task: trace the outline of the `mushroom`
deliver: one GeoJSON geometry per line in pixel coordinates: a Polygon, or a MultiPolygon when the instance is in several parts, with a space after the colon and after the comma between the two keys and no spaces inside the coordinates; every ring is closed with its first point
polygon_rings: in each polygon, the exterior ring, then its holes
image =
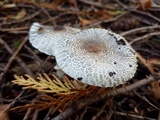
{"type": "Polygon", "coordinates": [[[64,30],[56,31],[50,27],[44,26],[37,23],[34,23],[31,27],[29,34],[29,38],[32,45],[41,51],[47,54],[55,56],[59,68],[72,78],[79,80],[83,83],[90,85],[98,86],[103,87],[112,87],[117,86],[124,83],[133,77],[136,71],[137,67],[137,61],[136,54],[134,50],[127,41],[123,37],[118,34],[112,32],[105,29],[99,28],[93,28],[82,30],[69,27],[71,29],[65,28],[64,30]]]}

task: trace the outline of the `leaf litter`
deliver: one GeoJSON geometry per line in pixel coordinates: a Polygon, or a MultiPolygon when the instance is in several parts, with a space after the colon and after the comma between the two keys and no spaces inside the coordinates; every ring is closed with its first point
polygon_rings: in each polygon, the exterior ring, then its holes
{"type": "Polygon", "coordinates": [[[62,118],[65,119],[111,119],[115,120],[120,119],[140,119],[153,120],[160,119],[160,78],[160,46],[160,22],[159,3],[155,0],[147,0],[139,2],[136,0],[117,0],[113,1],[109,0],[97,0],[93,1],[77,0],[42,0],[38,1],[34,0],[12,0],[10,1],[4,1],[0,2],[1,7],[0,12],[1,17],[0,20],[0,65],[1,103],[1,107],[6,106],[8,107],[7,111],[3,110],[0,114],[2,116],[7,120],[22,120],[24,119],[45,120],[49,119],[54,120],[62,118]],[[65,81],[59,79],[55,76],[56,70],[51,66],[55,66],[55,60],[53,57],[49,57],[33,48],[28,41],[28,30],[33,22],[38,22],[50,25],[67,25],[78,28],[101,27],[121,34],[129,41],[138,54],[138,62],[139,66],[134,78],[124,85],[119,86],[115,88],[98,88],[100,87],[89,86],[75,82],[72,78],[65,76],[65,81]],[[14,79],[19,80],[18,84],[23,83],[27,89],[22,89],[23,87],[13,84],[14,79]],[[75,109],[72,113],[67,111],[75,109]],[[25,83],[27,79],[32,80],[25,83]],[[27,73],[27,77],[23,75],[27,73]]]}

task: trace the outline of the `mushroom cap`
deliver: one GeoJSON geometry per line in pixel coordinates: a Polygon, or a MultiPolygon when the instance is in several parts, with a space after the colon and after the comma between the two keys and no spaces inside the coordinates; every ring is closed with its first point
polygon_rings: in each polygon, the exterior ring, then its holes
{"type": "Polygon", "coordinates": [[[62,39],[69,34],[73,33],[78,32],[81,30],[79,29],[78,29],[66,26],[62,27],[58,26],[53,28],[52,26],[48,26],[42,25],[36,22],[34,23],[33,23],[29,31],[29,40],[32,45],[33,46],[39,50],[40,51],[46,54],[50,55],[54,55],[54,51],[53,50],[56,42],[62,39]]]}
{"type": "Polygon", "coordinates": [[[121,36],[110,31],[104,29],[96,28],[90,28],[92,29],[83,30],[65,37],[55,44],[54,49],[54,53],[58,66],[67,74],[73,78],[79,80],[84,83],[86,84],[103,87],[111,87],[119,85],[124,83],[133,77],[136,71],[137,67],[137,60],[135,51],[133,49],[125,39],[121,36]]]}
{"type": "Polygon", "coordinates": [[[103,87],[111,87],[119,85],[124,83],[133,77],[136,71],[137,67],[137,60],[135,51],[123,37],[110,31],[104,29],[98,28],[94,28],[83,30],[65,26],[63,27],[57,27],[45,26],[38,23],[33,23],[30,29],[29,34],[29,40],[34,47],[45,53],[49,55],[54,55],[56,59],[58,65],[60,69],[61,69],[67,74],[73,78],[81,81],[86,84],[103,87]]]}

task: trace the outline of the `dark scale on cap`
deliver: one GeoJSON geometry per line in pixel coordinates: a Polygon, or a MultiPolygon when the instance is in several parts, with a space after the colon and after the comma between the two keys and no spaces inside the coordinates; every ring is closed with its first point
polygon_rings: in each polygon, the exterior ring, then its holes
{"type": "Polygon", "coordinates": [[[113,36],[116,41],[118,41],[117,37],[113,36]]]}
{"type": "Polygon", "coordinates": [[[63,31],[64,29],[64,27],[62,26],[57,26],[52,29],[55,31],[63,31]]]}
{"type": "Polygon", "coordinates": [[[132,67],[131,63],[130,65],[129,63],[129,67],[132,67]]]}
{"type": "Polygon", "coordinates": [[[83,78],[82,77],[78,77],[77,80],[81,81],[83,78]]]}
{"type": "Polygon", "coordinates": [[[115,64],[117,64],[116,60],[114,63],[115,64]]]}
{"type": "Polygon", "coordinates": [[[135,56],[136,53],[132,50],[130,48],[131,54],[132,52],[135,56]]]}
{"type": "Polygon", "coordinates": [[[114,36],[114,34],[110,32],[108,32],[109,35],[114,36]]]}
{"type": "Polygon", "coordinates": [[[40,34],[44,33],[45,29],[43,27],[39,27],[38,32],[38,34],[40,34]]]}
{"type": "Polygon", "coordinates": [[[109,72],[109,75],[110,77],[116,74],[115,72],[109,72]]]}
{"type": "Polygon", "coordinates": [[[126,41],[125,43],[124,39],[121,38],[121,39],[117,41],[116,39],[116,41],[118,45],[126,45],[126,41]]]}

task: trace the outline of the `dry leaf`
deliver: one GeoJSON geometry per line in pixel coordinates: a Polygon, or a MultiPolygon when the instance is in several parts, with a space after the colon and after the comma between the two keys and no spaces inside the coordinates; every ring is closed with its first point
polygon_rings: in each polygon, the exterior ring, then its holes
{"type": "Polygon", "coordinates": [[[88,25],[93,24],[100,21],[104,21],[112,18],[112,15],[108,12],[104,10],[100,10],[95,12],[93,11],[89,12],[79,15],[78,17],[81,22],[82,27],[84,27],[88,25]]]}
{"type": "Polygon", "coordinates": [[[142,9],[143,10],[147,10],[152,7],[152,5],[153,1],[151,0],[140,0],[139,2],[142,9]]]}
{"type": "Polygon", "coordinates": [[[80,20],[82,27],[84,27],[95,22],[95,20],[88,20],[84,18],[83,18],[80,16],[78,16],[79,21],[80,20]]]}
{"type": "MultiPolygon", "coordinates": [[[[56,1],[52,1],[51,3],[40,3],[40,7],[46,8],[54,10],[58,10],[59,6],[64,2],[67,0],[54,0],[56,1]]],[[[38,5],[38,4],[37,3],[37,5],[38,5]]]]}
{"type": "Polygon", "coordinates": [[[144,59],[138,52],[136,53],[138,58],[143,65],[146,66],[151,73],[154,74],[154,70],[152,65],[149,61],[148,63],[146,59],[144,59]]]}
{"type": "Polygon", "coordinates": [[[148,63],[155,67],[160,68],[160,59],[156,58],[150,58],[152,59],[147,59],[147,63],[148,63]]]}
{"type": "Polygon", "coordinates": [[[24,1],[20,0],[11,0],[14,2],[20,3],[18,2],[22,3],[34,5],[39,7],[47,9],[58,10],[59,7],[62,3],[66,1],[67,0],[57,0],[50,2],[52,3],[41,2],[37,2],[34,0],[22,0],[24,1]]]}
{"type": "Polygon", "coordinates": [[[68,1],[73,7],[78,8],[77,5],[77,1],[75,0],[68,0],[68,1]]]}
{"type": "Polygon", "coordinates": [[[8,16],[12,19],[18,20],[24,18],[26,14],[27,14],[25,9],[22,9],[17,15],[13,16],[8,16]]]}
{"type": "Polygon", "coordinates": [[[4,8],[8,8],[6,9],[11,8],[15,8],[16,6],[17,5],[13,3],[11,4],[6,4],[1,7],[4,8]]]}
{"type": "Polygon", "coordinates": [[[0,105],[0,120],[11,120],[9,118],[8,111],[5,109],[10,105],[6,104],[4,105],[0,105]]]}
{"type": "Polygon", "coordinates": [[[151,85],[151,89],[150,89],[152,93],[155,98],[155,99],[160,100],[160,80],[158,81],[152,82],[151,85]]]}

